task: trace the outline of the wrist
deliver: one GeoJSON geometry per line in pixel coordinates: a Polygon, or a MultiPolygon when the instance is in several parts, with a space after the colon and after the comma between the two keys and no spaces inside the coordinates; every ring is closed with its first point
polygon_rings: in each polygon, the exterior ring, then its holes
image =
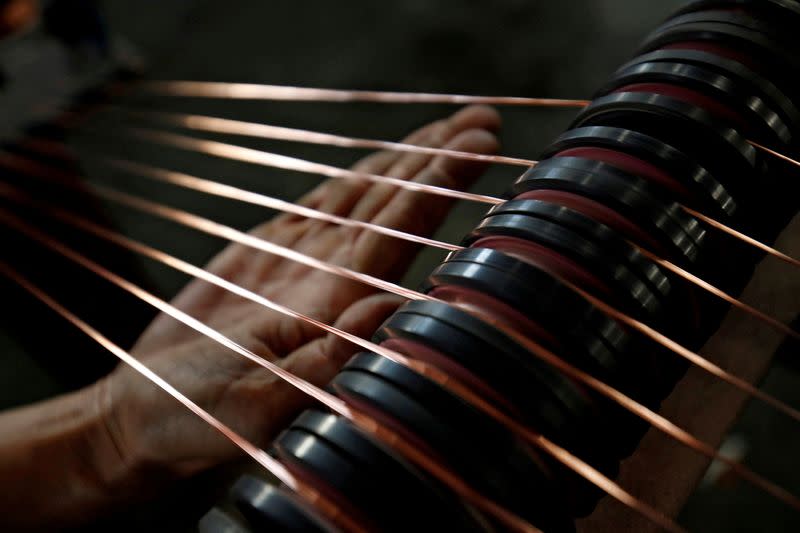
{"type": "Polygon", "coordinates": [[[169,465],[164,465],[157,461],[145,450],[137,449],[136,440],[127,438],[120,417],[121,402],[119,396],[113,393],[112,386],[118,373],[114,372],[82,391],[85,396],[85,403],[90,407],[90,415],[85,434],[86,447],[90,458],[89,479],[102,493],[115,496],[114,500],[127,502],[140,499],[145,495],[151,495],[157,486],[162,485],[175,477],[169,465]]]}
{"type": "Polygon", "coordinates": [[[145,478],[139,475],[136,465],[117,449],[108,426],[110,405],[102,400],[103,384],[99,384],[43,402],[11,410],[0,416],[0,482],[8,489],[0,500],[0,525],[17,530],[46,528],[51,530],[79,525],[89,517],[95,518],[115,508],[118,503],[134,496],[145,478]]]}

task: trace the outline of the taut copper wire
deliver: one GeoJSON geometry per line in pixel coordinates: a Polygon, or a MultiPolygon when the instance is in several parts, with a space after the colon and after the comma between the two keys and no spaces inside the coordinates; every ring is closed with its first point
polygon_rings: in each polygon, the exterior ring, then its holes
{"type": "MultiPolygon", "coordinates": [[[[468,401],[528,440],[558,459],[568,457],[569,453],[517,423],[474,395],[471,391],[434,367],[417,361],[411,361],[406,357],[362,339],[346,334],[312,319],[290,311],[291,316],[302,319],[320,326],[327,331],[339,335],[348,340],[417,371],[427,375],[468,401]]],[[[149,248],[117,234],[111,241],[165,263],[196,277],[203,279],[270,308],[280,310],[270,301],[236,285],[221,279],[201,269],[184,263],[177,259],[155,250],[142,251],[149,248]]],[[[494,323],[495,326],[552,364],[551,358],[560,359],[555,355],[500,323],[494,323]]],[[[637,406],[655,417],[661,417],[626,396],[612,388],[597,382],[608,390],[600,388],[601,395],[613,390],[619,396],[611,398],[619,403],[621,398],[628,401],[622,406],[653,424],[648,418],[630,406],[637,406]]],[[[693,441],[685,439],[688,434],[675,436],[670,431],[672,423],[664,419],[664,424],[654,426],[691,448],[707,456],[709,448],[712,454],[717,455],[713,448],[704,443],[705,449],[694,448],[693,441]]],[[[786,496],[792,499],[792,495],[740,465],[750,475],[750,479],[758,480],[757,485],[787,502],[786,496]]],[[[579,463],[566,465],[580,474],[592,468],[578,459],[574,458],[579,463]]],[[[599,479],[586,478],[605,490],[612,481],[603,479],[602,475],[598,473],[599,479]]],[[[581,381],[582,373],[562,360],[558,368],[565,365],[576,373],[573,377],[581,381]]],[[[626,503],[627,496],[623,494],[617,498],[626,503]]],[[[645,510],[639,511],[649,517],[645,510]]],[[[106,234],[110,233],[106,230],[102,230],[106,234]]]]}
{"type": "Polygon", "coordinates": [[[702,221],[712,227],[718,230],[728,234],[779,259],[796,267],[800,267],[800,260],[794,258],[766,244],[761,242],[718,221],[688,207],[681,205],[681,208],[690,215],[702,221]]]}
{"type": "MultiPolygon", "coordinates": [[[[234,187],[176,172],[122,160],[111,159],[107,161],[114,166],[140,175],[207,193],[268,207],[275,209],[346,226],[354,226],[389,235],[405,240],[452,251],[462,250],[464,247],[410,234],[375,224],[333,215],[234,187]]],[[[796,339],[800,339],[800,333],[785,324],[726,293],[713,285],[670,262],[632,243],[644,255],[658,264],[718,297],[782,332],[796,339]]],[[[789,414],[800,421],[800,412],[789,414]]]]}
{"type": "MultiPolygon", "coordinates": [[[[664,417],[587,373],[569,364],[558,356],[499,321],[483,318],[537,356],[561,371],[566,375],[585,385],[628,410],[677,441],[712,460],[717,460],[726,465],[734,472],[779,500],[800,511],[800,498],[734,460],[721,454],[712,446],[696,437],[664,417]]],[[[585,296],[591,302],[601,302],[573,285],[573,290],[585,296]]],[[[613,309],[603,303],[600,309],[613,309]]],[[[617,312],[621,316],[625,315],[617,312]]]]}
{"type": "Polygon", "coordinates": [[[38,299],[134,370],[181,403],[185,407],[219,432],[292,490],[300,495],[310,503],[338,522],[344,524],[349,530],[360,533],[368,533],[344,514],[341,510],[312,487],[293,475],[283,464],[199,406],[138,360],[67,309],[3,261],[0,261],[0,272],[38,299]]]}
{"type": "Polygon", "coordinates": [[[210,155],[264,166],[319,175],[332,178],[365,181],[386,184],[413,191],[434,194],[456,199],[467,200],[495,205],[504,202],[500,198],[451,189],[407,180],[346,169],[264,151],[241,147],[240,146],[143,128],[129,128],[128,131],[135,136],[153,142],[210,155]]]}
{"type": "Polygon", "coordinates": [[[111,158],[104,158],[103,162],[126,172],[205,193],[253,204],[280,211],[344,226],[360,228],[400,239],[450,251],[456,251],[464,248],[461,246],[409,233],[364,221],[340,216],[254,192],[170,170],[121,159],[111,158]]]}
{"type": "Polygon", "coordinates": [[[571,107],[583,108],[589,104],[589,100],[558,99],[497,96],[479,96],[452,94],[349,90],[343,90],[260,84],[212,82],[188,81],[151,81],[140,84],[146,91],[172,96],[257,100],[355,102],[399,103],[477,104],[522,106],[571,107]]]}
{"type": "MultiPolygon", "coordinates": [[[[433,300],[433,298],[391,282],[335,264],[324,261],[233,228],[193,214],[100,185],[92,185],[92,189],[102,197],[140,211],[145,212],[212,235],[297,262],[313,268],[344,277],[409,299],[420,300],[433,300]]],[[[4,165],[17,169],[28,167],[27,171],[69,187],[74,187],[63,173],[54,172],[50,173],[35,162],[9,154],[0,152],[0,165],[4,165]]]]}
{"type": "Polygon", "coordinates": [[[772,149],[754,141],[748,139],[748,143],[757,148],[767,153],[784,161],[794,165],[800,167],[800,161],[798,161],[773,149],[772,149]]]}
{"type": "Polygon", "coordinates": [[[739,309],[744,311],[769,325],[780,332],[797,340],[800,340],[800,332],[796,331],[788,325],[753,307],[732,296],[713,285],[667,260],[661,258],[651,252],[642,248],[638,248],[641,253],[657,264],[687,280],[697,286],[739,309]]]}
{"type": "MultiPolygon", "coordinates": [[[[461,191],[383,176],[367,174],[304,160],[218,142],[199,139],[181,135],[140,128],[132,128],[136,135],[146,139],[220,157],[232,159],[268,166],[311,173],[318,173],[328,177],[351,179],[363,179],[374,182],[391,184],[405,189],[416,190],[432,194],[496,205],[505,201],[500,198],[461,191]]],[[[799,267],[800,262],[772,248],[707,216],[697,212],[698,218],[742,241],[799,267]]],[[[697,213],[689,208],[681,206],[686,212],[697,213]]]]}
{"type": "Polygon", "coordinates": [[[483,154],[397,142],[352,137],[300,129],[200,115],[164,112],[123,109],[126,114],[188,129],[209,132],[305,143],[351,148],[358,148],[416,153],[482,162],[529,167],[536,164],[534,160],[498,155],[483,154]]]}
{"type": "MultiPolygon", "coordinates": [[[[423,300],[434,301],[438,299],[426,294],[344,267],[325,262],[285,247],[185,211],[169,207],[112,189],[95,185],[94,189],[103,197],[122,204],[228,240],[270,253],[338,275],[414,300],[423,300]]],[[[686,279],[787,335],[800,340],[800,334],[790,327],[724,292],[713,285],[668,262],[644,250],[640,249],[643,254],[662,266],[680,275],[686,279]]],[[[787,405],[780,409],[788,414],[793,411],[787,405]]],[[[721,368],[717,368],[717,372],[725,372],[721,368]]],[[[797,417],[800,422],[800,412],[797,417]]],[[[736,377],[729,375],[732,380],[736,377]]],[[[792,412],[791,417],[797,416],[792,412]]]]}
{"type": "MultiPolygon", "coordinates": [[[[94,189],[100,196],[128,207],[161,217],[189,227],[270,253],[273,246],[278,247],[277,255],[291,259],[298,257],[300,262],[313,267],[313,263],[319,260],[293,250],[276,245],[264,240],[201,217],[112,189],[95,185],[94,189]],[[292,253],[284,255],[286,250],[292,253]]],[[[712,363],[698,354],[689,350],[640,322],[604,303],[604,306],[609,309],[644,328],[638,330],[644,335],[658,342],[685,359],[725,381],[747,394],[760,399],[796,420],[800,421],[800,412],[771,396],[757,389],[747,382],[712,363]],[[672,344],[664,344],[664,339],[668,340],[672,344]]],[[[343,276],[392,293],[412,299],[425,299],[438,302],[437,298],[372,277],[361,274],[339,266],[321,262],[327,265],[326,271],[343,276]],[[389,290],[383,287],[388,284],[389,290]]],[[[39,164],[37,175],[49,179],[54,179],[51,174],[40,174],[46,170],[39,164]]],[[[577,288],[566,280],[559,278],[563,282],[585,297],[585,292],[577,288]]],[[[28,160],[14,156],[9,162],[17,162],[17,167],[28,160]]],[[[73,185],[62,176],[55,179],[68,187],[73,185]]],[[[684,272],[686,279],[693,281],[694,277],[690,274],[679,269],[678,273],[684,272]]],[[[724,293],[712,285],[708,284],[708,290],[724,293]]],[[[743,309],[748,312],[749,306],[739,301],[743,309]]],[[[10,187],[4,187],[4,194],[9,195],[10,187]]],[[[0,158],[0,164],[6,163],[5,158],[0,158]]],[[[772,319],[766,323],[781,323],[772,319]]],[[[24,170],[31,173],[31,167],[24,170]]]]}
{"type": "MultiPolygon", "coordinates": [[[[726,225],[719,221],[686,206],[678,204],[681,209],[712,227],[728,234],[733,237],[746,243],[796,267],[800,267],[800,260],[794,258],[772,247],[726,225]]],[[[74,160],[72,158],[61,143],[49,141],[32,137],[27,137],[23,140],[22,145],[44,154],[66,160],[74,160]]],[[[475,155],[476,160],[480,160],[484,157],[492,158],[501,156],[493,156],[482,154],[477,154],[439,149],[399,143],[388,143],[391,144],[407,147],[409,151],[416,151],[420,153],[428,153],[429,150],[445,152],[439,155],[447,155],[453,157],[458,157],[453,154],[463,154],[469,158],[475,155]]],[[[350,222],[336,222],[348,225],[361,226],[371,230],[402,238],[401,233],[390,228],[376,229],[380,226],[366,227],[369,223],[362,223],[358,221],[350,222]]],[[[440,247],[444,249],[457,250],[456,245],[445,243],[431,239],[419,237],[419,243],[436,247],[440,247]]],[[[195,116],[195,117],[217,121],[237,122],[239,121],[230,121],[213,117],[205,117],[195,116]]],[[[519,160],[529,162],[533,167],[539,162],[535,160],[519,160]]],[[[257,124],[252,124],[255,126],[271,128],[276,127],[257,124]]],[[[380,141],[362,140],[366,142],[387,143],[386,141],[380,141]]],[[[329,221],[333,221],[334,215],[327,214],[329,221]]],[[[153,112],[153,114],[177,115],[179,114],[163,113],[159,113],[153,112]]],[[[229,190],[229,186],[217,184],[220,187],[229,190]]],[[[485,202],[490,204],[502,199],[494,198],[492,202],[485,202]]],[[[327,136],[330,134],[320,134],[313,132],[307,132],[316,135],[323,135],[327,136]]],[[[280,200],[273,200],[276,202],[281,202],[285,206],[287,203],[280,200]]],[[[154,172],[148,172],[147,175],[154,177],[154,172]]],[[[276,207],[274,209],[289,211],[289,210],[276,207]]],[[[134,163],[125,161],[130,165],[137,165],[134,163]]],[[[244,194],[250,195],[255,193],[244,192],[244,194]]],[[[160,176],[164,176],[163,172],[159,172],[160,176]]],[[[193,115],[179,115],[188,117],[193,115]]],[[[301,216],[308,216],[315,218],[308,214],[301,216]]],[[[269,206],[262,203],[258,203],[261,205],[269,206]]],[[[134,113],[146,113],[138,111],[134,113]]],[[[233,195],[226,197],[234,198],[233,195]]],[[[295,131],[305,131],[303,130],[292,130],[295,131]]],[[[783,157],[788,159],[787,155],[783,157]]],[[[800,165],[800,162],[794,162],[800,165]]],[[[173,173],[174,176],[179,173],[173,173]]],[[[363,139],[356,139],[360,141],[363,139]]]]}
{"type": "MultiPolygon", "coordinates": [[[[61,217],[112,242],[179,270],[193,277],[206,281],[275,311],[302,320],[429,377],[495,419],[520,436],[553,456],[558,460],[627,505],[633,508],[669,531],[684,531],[658,511],[638,500],[598,471],[551,441],[515,421],[437,368],[423,362],[410,359],[398,353],[297,312],[175,257],[108,230],[74,215],[61,217]]],[[[136,286],[119,277],[41,233],[0,208],[0,219],[117,285],[166,313],[268,370],[275,366],[243,348],[237,350],[235,342],[222,342],[226,337],[136,286]],[[89,263],[98,268],[89,268],[89,263]]],[[[313,385],[308,384],[300,389],[307,393],[313,385]]],[[[304,381],[296,377],[288,383],[294,384],[304,381]]],[[[286,371],[276,374],[284,379],[286,371]]]]}

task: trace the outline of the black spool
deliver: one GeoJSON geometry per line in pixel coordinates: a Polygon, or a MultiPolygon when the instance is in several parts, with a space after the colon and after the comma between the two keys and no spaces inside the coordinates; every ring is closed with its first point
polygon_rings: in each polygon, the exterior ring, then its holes
{"type": "MultiPolygon", "coordinates": [[[[556,154],[572,149],[591,148],[607,149],[635,157],[648,163],[663,171],[687,190],[681,192],[650,182],[658,191],[658,196],[684,202],[686,205],[703,210],[707,209],[725,219],[735,216],[736,210],[736,203],[724,186],[705,168],[689,155],[671,145],[649,135],[628,129],[600,126],[588,126],[568,130],[560,136],[543,152],[541,159],[550,158],[556,154]]],[[[616,166],[613,162],[606,161],[609,165],[616,166]]]]}
{"type": "Polygon", "coordinates": [[[421,343],[438,351],[485,382],[518,410],[515,414],[529,421],[544,432],[545,428],[555,440],[569,440],[571,421],[589,418],[593,412],[585,392],[554,369],[495,328],[475,317],[450,305],[433,301],[412,301],[405,304],[379,328],[375,336],[377,342],[397,338],[421,343]]]}
{"type": "Polygon", "coordinates": [[[800,110],[786,94],[770,80],[743,63],[714,53],[699,50],[677,49],[661,49],[638,56],[621,67],[618,72],[642,63],[674,62],[701,67],[722,74],[757,95],[773,110],[781,116],[783,120],[792,130],[795,138],[800,128],[800,110]]]}
{"type": "Polygon", "coordinates": [[[355,356],[331,383],[330,388],[348,401],[356,401],[359,406],[367,405],[389,419],[405,433],[410,433],[464,479],[496,502],[507,507],[545,531],[574,532],[574,526],[568,518],[568,507],[564,498],[563,487],[559,487],[546,466],[530,448],[523,445],[504,428],[447,391],[437,384],[411,370],[374,353],[362,353],[355,356]],[[547,503],[539,508],[530,505],[531,499],[547,503]]]}
{"type": "Polygon", "coordinates": [[[685,64],[680,62],[643,62],[632,65],[617,71],[609,82],[597,94],[608,94],[618,90],[632,90],[629,86],[656,84],[663,84],[693,91],[713,101],[714,108],[709,110],[723,120],[730,121],[751,139],[763,144],[783,149],[793,142],[792,131],[780,114],[767,103],[761,95],[726,75],[698,66],[685,64]]]}
{"type": "Polygon", "coordinates": [[[339,416],[308,409],[285,431],[279,436],[274,445],[278,456],[287,463],[321,480],[338,494],[339,501],[347,500],[354,506],[371,526],[387,532],[406,532],[419,526],[420,517],[424,517],[431,530],[484,531],[477,516],[450,493],[394,454],[376,443],[339,416]],[[402,501],[404,505],[398,506],[396,501],[402,501]]]}
{"type": "Polygon", "coordinates": [[[262,480],[250,475],[244,475],[238,479],[231,489],[231,497],[237,508],[255,531],[288,531],[300,533],[335,533],[340,530],[327,523],[305,505],[286,492],[262,480]]]}

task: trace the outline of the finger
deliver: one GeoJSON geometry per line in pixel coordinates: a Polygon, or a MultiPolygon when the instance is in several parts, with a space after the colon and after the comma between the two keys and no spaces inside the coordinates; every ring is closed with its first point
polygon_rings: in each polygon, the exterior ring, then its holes
{"type": "MultiPolygon", "coordinates": [[[[317,385],[324,385],[338,372],[341,367],[359,348],[350,342],[332,334],[328,334],[306,344],[283,360],[282,366],[291,372],[317,385]]],[[[354,303],[346,309],[335,323],[335,327],[362,338],[370,338],[374,332],[405,300],[395,295],[382,293],[369,296],[354,303]]]]}
{"type": "MultiPolygon", "coordinates": [[[[384,150],[372,153],[356,162],[351,169],[361,172],[380,174],[385,173],[392,164],[400,156],[399,152],[384,150]]],[[[296,203],[314,209],[321,209],[323,202],[330,192],[330,190],[344,185],[341,180],[329,179],[304,194],[296,200],[296,203]]]]}
{"type": "MultiPolygon", "coordinates": [[[[329,179],[309,194],[309,200],[318,200],[315,208],[332,213],[340,214],[349,212],[356,200],[371,186],[370,182],[338,179],[329,179]]],[[[384,150],[372,154],[356,162],[351,168],[355,171],[373,174],[385,175],[397,160],[403,156],[401,152],[384,150]]],[[[404,142],[413,143],[421,143],[428,136],[431,125],[429,124],[407,136],[404,142]]]]}
{"type": "MultiPolygon", "coordinates": [[[[245,418],[251,421],[249,430],[257,433],[256,437],[259,442],[270,439],[303,408],[313,403],[311,397],[264,368],[256,367],[236,385],[239,391],[252,391],[243,395],[248,401],[239,411],[252,411],[252,415],[245,418]]],[[[321,387],[330,381],[357,348],[350,343],[331,334],[314,340],[299,348],[280,363],[286,370],[315,385],[321,387]]],[[[360,337],[369,337],[373,332],[396,308],[403,301],[394,295],[373,295],[351,305],[336,322],[335,326],[360,337]]]]}
{"type": "MultiPolygon", "coordinates": [[[[460,131],[477,126],[485,116],[487,107],[472,106],[456,113],[449,119],[428,124],[405,138],[402,142],[423,146],[440,147],[460,131]]],[[[368,160],[366,164],[356,164],[354,170],[402,178],[409,178],[429,161],[430,155],[420,154],[389,152],[393,155],[375,157],[379,164],[369,164],[373,161],[368,160]]],[[[320,209],[339,214],[348,214],[366,192],[387,187],[372,185],[366,182],[334,180],[341,183],[329,183],[327,197],[320,205],[320,209]]],[[[379,197],[392,194],[392,187],[379,195],[379,197]]],[[[495,127],[500,122],[495,121],[495,127]]]]}
{"type": "MultiPolygon", "coordinates": [[[[500,117],[494,109],[486,106],[469,106],[453,114],[449,119],[430,124],[427,136],[412,144],[437,148],[445,146],[462,132],[472,129],[482,129],[495,132],[500,126],[500,117]]],[[[350,212],[350,217],[359,220],[369,220],[382,210],[400,190],[396,186],[385,184],[373,185],[350,212]]],[[[410,179],[424,169],[434,159],[428,154],[406,153],[388,170],[386,175],[404,179],[410,179]]]]}
{"type": "MultiPolygon", "coordinates": [[[[500,118],[498,114],[492,107],[475,105],[463,108],[444,120],[432,123],[429,134],[419,142],[409,143],[432,147],[443,147],[462,132],[472,129],[483,129],[494,132],[500,127],[500,118]]],[[[405,154],[394,163],[388,170],[389,175],[399,177],[413,177],[424,168],[432,159],[431,155],[411,152],[405,154]]]]}
{"type": "MultiPolygon", "coordinates": [[[[380,213],[371,221],[376,224],[423,236],[430,235],[441,224],[454,201],[450,198],[405,190],[397,193],[380,213]]],[[[362,272],[387,279],[398,279],[413,259],[418,245],[373,232],[363,232],[356,242],[353,254],[353,267],[362,272]]],[[[485,167],[483,163],[440,157],[434,159],[414,180],[423,183],[455,189],[465,188],[481,174],[485,167]]],[[[469,130],[458,135],[447,147],[456,150],[466,150],[478,153],[495,153],[499,145],[494,135],[484,130],[469,130]]]]}

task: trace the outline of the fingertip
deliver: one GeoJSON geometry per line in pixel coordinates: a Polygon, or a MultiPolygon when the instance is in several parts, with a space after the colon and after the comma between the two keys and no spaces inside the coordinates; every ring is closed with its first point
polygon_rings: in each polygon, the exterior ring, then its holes
{"type": "MultiPolygon", "coordinates": [[[[458,151],[480,154],[492,154],[497,153],[500,147],[499,139],[492,133],[483,129],[470,129],[459,134],[448,143],[445,148],[458,151]]],[[[431,165],[439,172],[456,181],[468,183],[485,169],[487,163],[449,157],[439,156],[431,165]]]]}
{"type": "MultiPolygon", "coordinates": [[[[359,337],[367,339],[371,337],[375,330],[406,300],[398,295],[386,293],[380,293],[368,296],[351,304],[342,314],[336,322],[335,326],[339,329],[359,337]]],[[[329,335],[326,351],[328,358],[342,364],[355,352],[355,347],[349,342],[336,336],[329,335]]]]}
{"type": "Polygon", "coordinates": [[[389,293],[377,293],[359,300],[350,305],[340,316],[336,323],[336,327],[350,333],[356,334],[360,333],[368,337],[378,325],[406,300],[403,297],[389,293]]]}
{"type": "Polygon", "coordinates": [[[457,129],[482,129],[493,132],[499,131],[502,121],[500,114],[495,108],[485,105],[470,105],[454,113],[449,119],[452,125],[457,129]]]}
{"type": "Polygon", "coordinates": [[[471,152],[475,153],[490,154],[497,152],[500,147],[499,141],[496,135],[489,130],[477,128],[473,128],[465,131],[459,134],[448,143],[445,148],[454,150],[471,152]]]}

